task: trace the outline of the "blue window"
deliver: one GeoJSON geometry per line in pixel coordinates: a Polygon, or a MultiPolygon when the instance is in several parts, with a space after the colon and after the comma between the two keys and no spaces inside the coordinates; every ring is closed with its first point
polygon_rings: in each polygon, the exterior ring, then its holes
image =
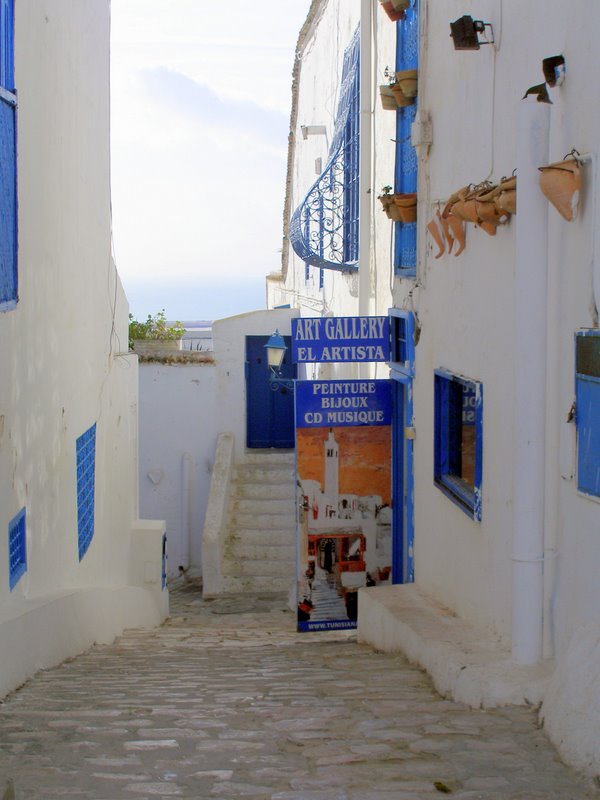
{"type": "Polygon", "coordinates": [[[78,544],[79,560],[81,561],[88,549],[94,534],[94,511],[95,475],[96,423],[76,440],[77,493],[78,544]]]}
{"type": "Polygon", "coordinates": [[[305,263],[307,281],[310,266],[320,268],[319,285],[323,287],[323,269],[330,269],[349,272],[358,270],[359,192],[360,94],[360,32],[358,28],[344,54],[339,101],[333,138],[325,168],[294,213],[290,222],[289,236],[294,251],[305,263]]]}
{"type": "MultiPolygon", "coordinates": [[[[416,151],[411,142],[411,126],[414,121],[419,98],[415,98],[415,103],[398,109],[396,113],[396,159],[394,189],[394,193],[417,193],[418,163],[416,151]]],[[[406,11],[404,18],[397,22],[396,71],[418,68],[419,44],[419,25],[418,0],[411,0],[411,5],[406,11]]],[[[394,224],[395,230],[394,263],[395,273],[402,277],[412,277],[416,276],[417,250],[417,223],[404,223],[398,222],[394,224]]]]}
{"type": "Polygon", "coordinates": [[[481,520],[482,454],[483,410],[483,388],[482,384],[440,369],[435,371],[434,401],[435,405],[434,446],[434,483],[468,514],[477,520],[481,520]]]}
{"type": "Polygon", "coordinates": [[[25,507],[9,522],[8,531],[9,569],[9,585],[11,592],[27,569],[26,540],[26,516],[25,507]]]}
{"type": "Polygon", "coordinates": [[[412,312],[395,309],[390,309],[391,357],[390,366],[393,371],[399,371],[412,377],[414,373],[415,351],[415,320],[412,312]]]}
{"type": "Polygon", "coordinates": [[[576,333],[576,416],[577,434],[577,486],[580,491],[600,498],[600,330],[589,330],[576,333]]]}
{"type": "Polygon", "coordinates": [[[0,311],[5,311],[14,307],[17,300],[17,210],[16,181],[16,97],[14,83],[14,0],[0,0],[0,311]]]}

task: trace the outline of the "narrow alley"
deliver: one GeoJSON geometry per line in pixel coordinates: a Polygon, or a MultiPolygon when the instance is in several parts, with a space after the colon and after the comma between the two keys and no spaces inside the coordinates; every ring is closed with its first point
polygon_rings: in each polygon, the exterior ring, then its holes
{"type": "Polygon", "coordinates": [[[169,798],[245,798],[249,800],[419,800],[447,795],[462,800],[577,800],[599,796],[594,785],[561,764],[543,732],[537,728],[534,710],[513,707],[487,712],[470,710],[437,696],[427,676],[398,655],[382,654],[356,643],[354,632],[296,634],[293,616],[283,601],[259,596],[202,600],[197,587],[190,583],[172,591],[170,620],[156,631],[129,631],[111,646],[98,646],[52,670],[41,672],[0,704],[0,790],[17,800],[48,800],[59,797],[111,800],[169,798]]]}

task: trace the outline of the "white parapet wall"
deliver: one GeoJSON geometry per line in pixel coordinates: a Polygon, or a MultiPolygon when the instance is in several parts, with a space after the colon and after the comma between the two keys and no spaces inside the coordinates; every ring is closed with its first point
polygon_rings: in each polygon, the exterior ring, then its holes
{"type": "Polygon", "coordinates": [[[232,433],[221,433],[218,438],[207,509],[202,544],[203,582],[203,594],[208,597],[220,594],[223,590],[222,558],[225,539],[227,535],[227,515],[231,481],[234,464],[234,437],[232,433]]]}

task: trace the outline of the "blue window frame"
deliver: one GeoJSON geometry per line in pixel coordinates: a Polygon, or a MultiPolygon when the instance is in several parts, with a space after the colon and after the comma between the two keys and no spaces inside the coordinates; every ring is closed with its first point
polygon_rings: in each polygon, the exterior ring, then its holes
{"type": "MultiPolygon", "coordinates": [[[[411,127],[415,117],[418,100],[418,96],[413,104],[398,109],[396,113],[396,153],[394,193],[417,193],[418,161],[416,151],[411,142],[411,127]]],[[[419,23],[418,0],[411,0],[411,5],[406,11],[403,19],[397,22],[396,71],[418,68],[419,44],[419,23]]],[[[396,275],[403,277],[412,277],[416,276],[417,251],[417,222],[407,223],[395,222],[394,267],[396,275]]]]}
{"type": "Polygon", "coordinates": [[[415,348],[415,320],[412,312],[395,309],[390,309],[391,360],[390,365],[392,371],[399,371],[410,377],[414,376],[415,348]]]}
{"type": "Polygon", "coordinates": [[[320,268],[319,287],[323,287],[323,270],[328,269],[349,272],[358,270],[359,194],[360,110],[360,31],[358,27],[344,54],[339,100],[333,138],[325,168],[294,213],[290,222],[289,235],[293,249],[306,265],[305,278],[309,279],[309,266],[320,268]]]}
{"type": "Polygon", "coordinates": [[[600,498],[600,330],[577,331],[575,340],[576,348],[575,361],[577,448],[577,484],[579,491],[600,498]]]}
{"type": "Polygon", "coordinates": [[[0,0],[0,311],[5,311],[15,307],[17,299],[17,230],[16,155],[16,97],[14,83],[14,0],[0,0]]]}
{"type": "Polygon", "coordinates": [[[434,433],[434,483],[464,511],[480,522],[482,510],[482,445],[483,423],[483,385],[479,383],[439,368],[434,374],[434,398],[435,410],[434,433]]]}
{"type": "Polygon", "coordinates": [[[79,560],[81,561],[88,549],[94,534],[95,464],[96,436],[96,423],[76,440],[77,497],[78,543],[79,560]]]}
{"type": "Polygon", "coordinates": [[[9,587],[11,592],[20,579],[27,570],[26,535],[26,512],[24,507],[10,522],[8,528],[9,573],[9,587]]]}

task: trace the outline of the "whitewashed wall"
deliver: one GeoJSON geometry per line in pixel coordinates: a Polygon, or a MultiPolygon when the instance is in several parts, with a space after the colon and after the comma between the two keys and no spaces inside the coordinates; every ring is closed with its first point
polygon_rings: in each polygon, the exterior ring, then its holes
{"type": "Polygon", "coordinates": [[[246,336],[261,335],[269,336],[277,327],[284,336],[291,334],[291,318],[298,315],[292,308],[273,311],[256,311],[217,321],[213,325],[214,350],[212,362],[167,364],[150,361],[141,362],[139,370],[140,459],[139,463],[140,507],[142,516],[165,519],[168,538],[169,574],[176,577],[180,564],[197,576],[202,572],[201,554],[202,538],[218,435],[223,432],[234,433],[235,461],[243,462],[246,451],[246,415],[245,352],[246,336]],[[186,503],[185,482],[189,488],[189,499],[186,503]]]}
{"type": "Polygon", "coordinates": [[[167,614],[168,600],[160,585],[160,525],[145,525],[137,519],[137,363],[127,352],[127,305],[111,255],[109,157],[109,3],[105,0],[17,0],[15,45],[18,112],[19,302],[15,310],[0,314],[0,451],[0,529],[6,538],[9,521],[25,506],[26,510],[28,570],[10,593],[6,544],[0,551],[0,696],[23,681],[32,671],[58,662],[97,641],[109,641],[126,626],[156,624],[167,614]],[[93,424],[97,423],[96,462],[95,533],[86,556],[78,561],[75,440],[93,424]],[[156,545],[146,553],[148,583],[134,575],[138,554],[150,540],[156,545]]]}
{"type": "MultiPolygon", "coordinates": [[[[514,429],[531,399],[515,385],[514,366],[524,344],[515,338],[515,300],[523,287],[515,283],[516,219],[492,237],[469,224],[466,249],[459,258],[447,254],[436,260],[426,225],[452,192],[468,184],[510,176],[518,159],[517,116],[525,90],[543,81],[542,58],[563,53],[567,63],[564,86],[551,90],[549,161],[561,160],[573,147],[594,157],[584,168],[584,187],[578,220],[567,224],[552,207],[548,209],[548,234],[546,367],[544,465],[544,657],[556,659],[557,669],[544,704],[546,727],[566,758],[589,771],[600,768],[599,752],[590,745],[600,737],[600,708],[596,689],[600,666],[600,584],[597,579],[600,503],[577,492],[575,470],[575,426],[565,421],[574,398],[574,333],[581,328],[599,326],[592,294],[592,270],[599,274],[597,155],[600,138],[600,110],[589,98],[590,83],[600,67],[596,35],[600,27],[600,8],[594,0],[583,0],[565,12],[564,2],[545,3],[543,13],[533,0],[515,6],[490,0],[435,2],[421,0],[421,41],[419,85],[419,113],[432,122],[432,147],[420,149],[417,279],[391,278],[391,227],[376,198],[384,184],[393,184],[395,114],[381,110],[376,86],[384,81],[384,68],[394,66],[395,28],[376,3],[323,1],[301,39],[297,108],[291,152],[290,214],[315,180],[314,158],[327,156],[324,137],[301,138],[300,124],[325,124],[332,135],[343,52],[362,13],[372,14],[373,168],[369,313],[385,313],[388,305],[416,311],[420,336],[416,351],[414,474],[416,582],[419,588],[510,648],[512,618],[514,429]],[[433,485],[434,371],[441,366],[484,384],[483,519],[475,523],[433,485]],[[451,44],[449,23],[466,14],[492,24],[496,43],[474,52],[456,52],[451,44]]],[[[294,302],[305,316],[358,314],[358,281],[326,271],[324,291],[304,279],[304,266],[289,248],[288,275],[268,279],[269,305],[294,302]]]]}
{"type": "Polygon", "coordinates": [[[219,405],[217,393],[217,371],[214,363],[165,364],[149,362],[139,365],[139,419],[140,441],[139,454],[140,510],[143,517],[165,519],[168,541],[168,570],[170,575],[177,575],[179,566],[192,567],[194,571],[201,571],[201,538],[218,430],[215,426],[219,405]]]}
{"type": "MultiPolygon", "coordinates": [[[[441,203],[460,186],[511,174],[517,159],[517,116],[524,91],[543,80],[542,58],[562,53],[567,62],[564,86],[551,90],[549,161],[561,160],[573,147],[596,156],[600,132],[598,105],[582,101],[590,78],[599,68],[595,36],[600,24],[600,8],[590,0],[571,8],[567,18],[560,2],[545,4],[541,25],[537,3],[520,4],[518,11],[492,2],[427,4],[418,102],[432,118],[433,142],[428,159],[421,164],[420,196],[430,211],[421,221],[421,267],[415,305],[422,328],[417,354],[415,389],[415,564],[417,585],[474,624],[498,635],[507,645],[511,645],[513,522],[514,423],[531,401],[514,382],[514,365],[524,343],[515,340],[515,298],[522,287],[514,281],[516,219],[491,238],[469,224],[466,249],[459,258],[447,254],[436,261],[422,228],[441,203]],[[480,524],[470,520],[433,486],[433,369],[443,366],[484,384],[483,518],[480,524]],[[496,44],[475,52],[453,52],[447,24],[464,13],[492,23],[496,44]]],[[[578,220],[568,224],[551,206],[548,211],[546,394],[545,478],[544,656],[557,658],[559,669],[544,706],[548,729],[566,758],[587,769],[598,768],[600,757],[590,751],[589,741],[598,741],[600,710],[595,693],[600,657],[594,654],[599,639],[600,585],[597,580],[600,503],[578,493],[574,476],[575,426],[565,421],[574,398],[574,332],[599,323],[592,309],[592,269],[599,256],[594,250],[595,207],[598,189],[592,165],[584,166],[585,186],[578,220]]]]}

